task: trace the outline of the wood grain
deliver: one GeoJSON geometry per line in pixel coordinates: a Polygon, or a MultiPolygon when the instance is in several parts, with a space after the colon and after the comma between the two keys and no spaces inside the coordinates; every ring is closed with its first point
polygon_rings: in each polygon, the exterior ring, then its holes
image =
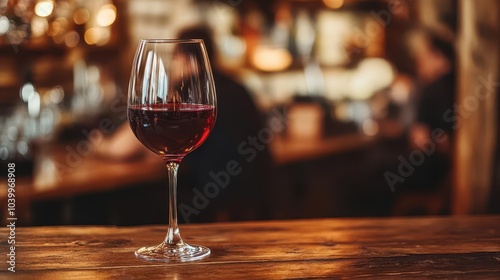
{"type": "MultiPolygon", "coordinates": [[[[206,245],[212,249],[212,255],[206,260],[189,263],[166,263],[148,262],[134,258],[133,251],[139,247],[159,243],[163,238],[166,230],[165,226],[112,227],[20,227],[16,233],[16,273],[7,272],[5,261],[0,272],[0,279],[140,279],[293,279],[316,278],[322,279],[409,278],[431,278],[494,279],[500,277],[500,216],[478,216],[474,217],[397,218],[375,219],[329,219],[185,225],[180,228],[187,242],[206,245]]],[[[3,256],[7,248],[6,242],[1,240],[3,256]]],[[[7,229],[0,229],[0,236],[7,236],[7,229]]]]}
{"type": "Polygon", "coordinates": [[[499,68],[500,19],[499,21],[500,2],[492,0],[481,1],[459,0],[460,31],[458,43],[458,87],[457,106],[462,109],[457,109],[457,130],[454,157],[455,161],[454,174],[455,179],[453,201],[453,214],[481,214],[487,212],[488,202],[491,190],[494,167],[494,155],[497,148],[496,132],[498,128],[497,119],[498,112],[497,103],[499,68]]]}

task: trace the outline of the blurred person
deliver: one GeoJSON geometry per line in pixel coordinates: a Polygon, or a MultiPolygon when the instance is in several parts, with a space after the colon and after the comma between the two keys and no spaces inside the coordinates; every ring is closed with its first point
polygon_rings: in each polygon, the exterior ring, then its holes
{"type": "Polygon", "coordinates": [[[452,137],[454,133],[454,124],[453,117],[448,114],[454,111],[455,89],[455,57],[453,45],[434,33],[428,31],[422,35],[421,42],[416,44],[413,53],[416,68],[417,80],[420,89],[417,97],[416,122],[412,127],[410,131],[410,143],[413,148],[420,148],[427,143],[432,140],[432,133],[441,130],[445,131],[444,140],[436,143],[436,156],[446,158],[450,158],[452,137]]]}
{"type": "MultiPolygon", "coordinates": [[[[203,145],[186,157],[185,163],[190,169],[193,186],[196,186],[201,192],[206,184],[217,181],[213,175],[225,171],[229,162],[234,161],[238,162],[241,171],[238,175],[228,177],[227,186],[221,189],[219,195],[211,201],[207,208],[200,211],[199,219],[206,220],[238,220],[261,219],[268,215],[267,196],[269,189],[269,178],[272,166],[270,153],[267,147],[260,149],[264,143],[255,144],[256,149],[252,149],[249,139],[257,136],[264,127],[264,121],[250,94],[244,87],[229,76],[218,70],[217,64],[213,64],[213,72],[217,94],[218,114],[216,124],[211,134],[203,145]]],[[[204,27],[192,27],[181,32],[179,38],[183,39],[192,38],[200,38],[204,40],[210,60],[216,62],[215,46],[211,30],[204,27]]],[[[192,205],[193,193],[183,201],[192,205]]]]}
{"type": "MultiPolygon", "coordinates": [[[[454,132],[455,68],[455,55],[453,45],[443,37],[429,30],[423,30],[417,32],[410,40],[411,53],[415,66],[417,89],[416,119],[409,129],[409,153],[405,158],[410,160],[412,153],[419,151],[424,155],[424,159],[419,159],[419,164],[414,165],[414,172],[406,179],[401,188],[402,193],[409,192],[415,197],[415,192],[431,194],[426,200],[427,205],[420,205],[423,211],[433,214],[447,212],[446,199],[450,186],[451,153],[454,132]]],[[[404,200],[399,204],[406,204],[403,208],[411,211],[408,201],[404,200]]],[[[405,214],[403,210],[396,214],[405,214]]]]}
{"type": "Polygon", "coordinates": [[[455,91],[455,56],[454,49],[451,43],[435,34],[429,32],[424,35],[420,44],[417,44],[413,53],[418,81],[421,87],[418,109],[417,121],[422,124],[427,125],[429,129],[442,128],[449,134],[453,133],[453,128],[454,123],[446,120],[443,116],[446,111],[453,108],[455,91]]]}
{"type": "MultiPolygon", "coordinates": [[[[210,135],[204,143],[194,151],[185,157],[179,171],[179,185],[178,192],[179,218],[188,222],[204,222],[230,220],[251,220],[267,218],[269,210],[267,196],[270,175],[272,164],[269,150],[261,143],[257,143],[251,154],[241,152],[240,146],[248,142],[249,137],[256,137],[264,126],[263,118],[257,108],[249,92],[232,78],[217,69],[214,45],[211,31],[204,27],[191,27],[180,32],[178,39],[187,39],[198,38],[204,40],[209,58],[212,63],[212,67],[217,97],[217,118],[215,126],[210,135]],[[213,197],[207,197],[204,193],[204,187],[211,183],[219,184],[219,192],[213,197]],[[239,165],[235,168],[237,175],[228,175],[227,168],[230,161],[236,161],[239,165]]],[[[99,147],[100,155],[112,160],[132,160],[144,157],[157,156],[148,150],[136,139],[127,123],[117,129],[116,133],[99,147]]],[[[252,146],[248,146],[246,151],[250,151],[252,146]]]]}

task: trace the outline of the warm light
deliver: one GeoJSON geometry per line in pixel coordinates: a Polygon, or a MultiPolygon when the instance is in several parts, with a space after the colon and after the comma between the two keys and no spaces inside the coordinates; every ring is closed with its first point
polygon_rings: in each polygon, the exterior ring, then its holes
{"type": "Polygon", "coordinates": [[[47,19],[34,16],[31,22],[31,33],[32,37],[36,37],[44,35],[48,28],[48,23],[47,19]]]}
{"type": "Polygon", "coordinates": [[[60,24],[61,28],[66,29],[68,27],[69,23],[69,21],[64,17],[57,17],[54,22],[58,22],[60,24]]]}
{"type": "Polygon", "coordinates": [[[371,119],[366,119],[362,124],[362,129],[364,133],[368,136],[374,136],[378,133],[379,129],[378,123],[375,121],[371,119]]]}
{"type": "Polygon", "coordinates": [[[100,39],[101,37],[101,30],[98,28],[91,28],[87,30],[84,35],[84,39],[87,44],[92,45],[96,44],[100,39]]]}
{"type": "Polygon", "coordinates": [[[42,17],[46,17],[50,15],[52,13],[54,6],[53,2],[51,1],[41,1],[37,3],[35,7],[35,12],[38,16],[42,17]]]}
{"type": "Polygon", "coordinates": [[[344,3],[344,0],[323,0],[324,4],[328,7],[333,9],[337,9],[341,7],[344,3]]]}
{"type": "Polygon", "coordinates": [[[67,19],[62,17],[59,17],[53,21],[50,25],[50,27],[47,32],[48,35],[52,37],[55,37],[62,34],[66,30],[69,23],[67,19]]]}
{"type": "Polygon", "coordinates": [[[0,35],[7,33],[10,27],[10,23],[7,17],[3,16],[0,16],[0,35]]]}
{"type": "Polygon", "coordinates": [[[100,28],[100,37],[98,41],[96,43],[97,46],[102,46],[106,44],[110,41],[111,36],[111,32],[109,26],[108,28],[104,27],[106,28],[100,28]]]}
{"type": "Polygon", "coordinates": [[[64,97],[64,91],[62,87],[60,86],[56,86],[58,87],[54,87],[50,92],[48,96],[51,103],[56,104],[57,104],[63,101],[64,97]]]}
{"type": "Polygon", "coordinates": [[[88,10],[84,8],[79,8],[81,9],[76,10],[73,16],[73,17],[75,24],[80,25],[87,23],[90,17],[90,14],[88,10]]]}
{"type": "Polygon", "coordinates": [[[116,10],[115,6],[111,4],[107,4],[107,5],[102,6],[99,10],[97,14],[96,19],[98,25],[103,27],[111,25],[115,20],[116,18],[116,10]]]}
{"type": "Polygon", "coordinates": [[[55,21],[50,24],[50,28],[48,29],[47,34],[52,37],[56,36],[61,30],[61,26],[59,22],[58,22],[55,21]]]}
{"type": "Polygon", "coordinates": [[[323,123],[324,113],[320,105],[311,103],[312,104],[296,104],[292,106],[288,109],[288,114],[290,118],[287,129],[287,135],[292,138],[305,140],[312,139],[317,139],[321,137],[323,133],[323,123]]]}
{"type": "Polygon", "coordinates": [[[57,35],[52,38],[55,43],[58,44],[62,44],[64,42],[65,38],[65,37],[64,33],[61,33],[57,35]]]}
{"type": "Polygon", "coordinates": [[[67,47],[74,47],[78,45],[80,38],[79,34],[75,31],[69,31],[65,36],[64,40],[67,47]]]}
{"type": "Polygon", "coordinates": [[[110,41],[111,36],[111,32],[109,28],[94,27],[87,30],[84,35],[84,39],[87,44],[92,45],[102,46],[106,44],[110,41]]]}
{"type": "Polygon", "coordinates": [[[260,46],[255,51],[252,58],[252,61],[255,67],[261,70],[266,71],[280,71],[285,69],[291,65],[292,61],[292,57],[290,53],[286,49],[282,48],[276,48],[260,46]]]}
{"type": "Polygon", "coordinates": [[[393,82],[391,86],[391,90],[389,91],[391,99],[397,104],[404,104],[410,101],[410,94],[412,90],[413,85],[413,81],[408,76],[404,75],[398,75],[393,82]]]}
{"type": "Polygon", "coordinates": [[[366,58],[359,63],[357,68],[355,69],[351,78],[351,88],[349,97],[358,100],[370,98],[374,93],[388,87],[393,82],[394,76],[394,71],[391,64],[383,58],[366,58]]]}

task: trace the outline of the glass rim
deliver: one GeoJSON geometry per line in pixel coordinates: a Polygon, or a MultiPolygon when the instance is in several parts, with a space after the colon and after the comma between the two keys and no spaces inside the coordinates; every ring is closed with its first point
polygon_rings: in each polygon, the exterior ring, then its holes
{"type": "Polygon", "coordinates": [[[140,42],[143,43],[199,43],[204,41],[201,39],[196,38],[188,39],[179,39],[173,38],[173,39],[153,38],[148,38],[144,39],[140,39],[140,42]]]}

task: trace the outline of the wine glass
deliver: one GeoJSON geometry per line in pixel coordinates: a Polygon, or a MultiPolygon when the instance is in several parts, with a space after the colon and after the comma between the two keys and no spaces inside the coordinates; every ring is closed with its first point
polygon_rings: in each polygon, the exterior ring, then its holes
{"type": "Polygon", "coordinates": [[[138,258],[157,261],[190,261],[202,259],[210,255],[210,249],[197,245],[189,245],[182,240],[178,226],[176,194],[177,188],[177,170],[184,156],[192,151],[202,144],[209,135],[215,124],[217,108],[214,81],[205,46],[202,39],[142,39],[136,51],[129,84],[128,99],[128,117],[131,129],[141,143],[159,156],[166,163],[169,180],[169,222],[167,234],[163,242],[157,246],[143,247],[137,250],[135,254],[138,258]]]}

